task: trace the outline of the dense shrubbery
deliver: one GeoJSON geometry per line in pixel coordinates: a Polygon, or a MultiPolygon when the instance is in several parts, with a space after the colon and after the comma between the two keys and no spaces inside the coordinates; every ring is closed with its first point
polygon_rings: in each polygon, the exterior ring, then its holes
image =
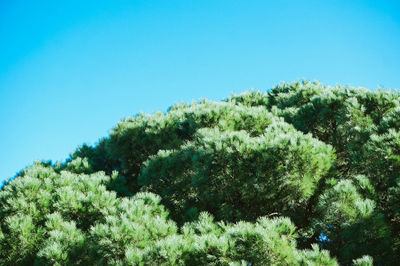
{"type": "Polygon", "coordinates": [[[166,113],[142,114],[121,121],[108,136],[94,146],[83,145],[76,150],[65,163],[54,164],[43,162],[21,171],[15,179],[7,182],[0,193],[0,265],[76,265],[202,265],[206,264],[217,265],[334,265],[338,263],[346,265],[391,265],[400,260],[400,96],[395,93],[340,86],[330,87],[304,81],[280,85],[264,93],[254,91],[232,96],[222,102],[203,101],[172,106],[166,113]]]}

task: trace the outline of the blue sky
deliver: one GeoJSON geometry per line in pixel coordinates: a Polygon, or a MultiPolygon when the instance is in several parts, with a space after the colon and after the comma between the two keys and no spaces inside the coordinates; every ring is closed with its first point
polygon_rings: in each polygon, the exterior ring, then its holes
{"type": "Polygon", "coordinates": [[[8,1],[0,0],[0,181],[9,178],[35,160],[63,160],[81,143],[94,144],[101,137],[106,136],[111,128],[122,118],[141,112],[164,111],[174,103],[205,98],[219,101],[234,92],[238,93],[252,88],[265,90],[283,81],[293,81],[303,78],[320,81],[328,85],[342,84],[374,88],[400,88],[400,1],[224,1],[220,0],[200,1],[135,1],[103,0],[91,1],[8,1]]]}

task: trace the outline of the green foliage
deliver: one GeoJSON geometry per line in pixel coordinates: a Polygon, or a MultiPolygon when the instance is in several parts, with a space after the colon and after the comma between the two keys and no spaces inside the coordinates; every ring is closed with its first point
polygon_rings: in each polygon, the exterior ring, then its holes
{"type": "MultiPolygon", "coordinates": [[[[247,131],[253,136],[262,134],[265,128],[272,122],[278,119],[271,114],[266,113],[264,109],[259,107],[251,108],[246,108],[235,105],[231,103],[218,103],[206,101],[189,105],[180,105],[172,107],[165,115],[161,113],[156,113],[152,115],[141,114],[131,118],[126,119],[119,123],[112,131],[109,138],[104,142],[105,152],[105,157],[110,158],[109,162],[116,162],[111,168],[120,172],[126,178],[128,186],[134,192],[138,191],[137,180],[144,163],[151,155],[155,155],[160,150],[177,149],[187,141],[192,139],[196,131],[201,128],[208,127],[216,127],[222,130],[234,131],[243,130],[247,131]]],[[[109,169],[101,169],[106,171],[109,169]]]]}
{"type": "Polygon", "coordinates": [[[373,259],[369,256],[366,255],[358,259],[354,259],[353,261],[353,265],[356,266],[372,266],[373,264],[373,259]]]}
{"type": "Polygon", "coordinates": [[[312,256],[308,255],[310,251],[301,251],[296,249],[295,228],[288,218],[280,218],[272,220],[261,218],[255,224],[242,222],[234,224],[215,223],[209,214],[202,213],[197,221],[184,225],[180,235],[174,221],[168,219],[168,212],[160,204],[161,198],[153,194],[140,192],[129,198],[117,198],[115,193],[106,190],[105,184],[112,179],[101,172],[90,175],[62,171],[58,173],[48,166],[37,164],[24,171],[24,175],[10,182],[0,193],[0,229],[0,261],[1,265],[123,265],[214,264],[218,265],[239,264],[245,261],[259,264],[291,265],[316,261],[333,264],[337,263],[325,251],[313,250],[316,254],[312,256]]]}
{"type": "Polygon", "coordinates": [[[257,265],[337,265],[336,261],[330,257],[328,251],[320,251],[315,245],[313,250],[308,250],[300,251],[296,249],[295,234],[295,226],[286,218],[268,219],[264,217],[258,219],[256,223],[241,222],[234,224],[214,223],[212,217],[206,213],[201,213],[198,220],[195,222],[185,224],[182,230],[183,232],[181,236],[171,236],[157,243],[155,247],[147,250],[142,259],[146,263],[147,261],[158,265],[248,265],[249,263],[257,265]]]}
{"type": "Polygon", "coordinates": [[[140,184],[161,196],[175,218],[179,219],[180,215],[194,208],[201,210],[207,210],[216,216],[218,220],[234,221],[243,220],[250,220],[254,221],[257,217],[274,212],[289,214],[295,212],[299,206],[306,205],[320,179],[327,173],[334,159],[332,148],[308,136],[302,134],[283,122],[278,122],[266,127],[264,134],[254,137],[243,131],[237,132],[222,132],[218,129],[200,129],[194,136],[194,140],[183,145],[179,149],[159,152],[156,156],[152,156],[145,164],[139,180],[140,184]]]}
{"type": "Polygon", "coordinates": [[[317,219],[315,228],[321,226],[320,230],[324,232],[331,241],[323,245],[335,254],[339,255],[343,262],[349,263],[354,257],[359,257],[366,253],[384,258],[387,263],[390,256],[390,236],[390,232],[384,216],[376,207],[375,201],[364,197],[360,192],[362,188],[367,190],[372,188],[364,176],[355,178],[359,183],[359,190],[352,180],[341,180],[331,189],[322,194],[317,207],[321,214],[322,220],[317,219]]]}
{"type": "Polygon", "coordinates": [[[60,214],[55,212],[56,213],[49,214],[46,220],[45,229],[47,233],[47,239],[43,242],[42,247],[37,254],[36,264],[41,265],[67,265],[80,264],[89,259],[84,254],[85,246],[86,242],[85,235],[81,230],[77,229],[76,225],[74,221],[66,222],[60,214]]]}
{"type": "Polygon", "coordinates": [[[82,145],[63,163],[39,162],[21,171],[15,179],[7,181],[0,192],[0,265],[250,265],[370,265],[395,265],[400,259],[400,97],[398,92],[339,86],[324,86],[317,82],[299,81],[279,85],[266,92],[252,91],[230,96],[223,102],[202,101],[174,105],[164,113],[140,114],[123,120],[94,146],[82,145]]]}
{"type": "Polygon", "coordinates": [[[400,131],[393,129],[389,129],[387,133],[381,134],[372,134],[368,142],[364,145],[362,157],[363,161],[360,165],[362,165],[361,171],[370,176],[371,181],[379,190],[383,191],[395,185],[396,181],[399,177],[400,165],[400,131]]]}
{"type": "Polygon", "coordinates": [[[167,219],[168,214],[159,203],[161,199],[156,195],[145,193],[139,193],[130,198],[117,198],[115,193],[106,190],[106,184],[111,178],[100,172],[91,175],[77,174],[65,171],[58,173],[50,168],[37,164],[25,170],[24,175],[10,182],[0,193],[0,225],[3,233],[7,237],[1,237],[0,242],[1,251],[0,264],[5,265],[28,264],[70,265],[90,263],[101,264],[118,264],[123,262],[125,254],[129,248],[143,250],[160,239],[177,232],[175,223],[167,219]]]}
{"type": "Polygon", "coordinates": [[[233,103],[237,105],[242,105],[250,107],[251,106],[268,106],[268,94],[253,90],[249,92],[245,92],[238,95],[234,94],[227,99],[227,102],[229,102],[233,103]]]}
{"type": "Polygon", "coordinates": [[[246,100],[247,107],[259,104],[266,109],[283,118],[297,129],[305,133],[311,133],[313,137],[334,146],[336,158],[335,165],[328,174],[329,182],[322,182],[313,195],[308,210],[308,215],[312,217],[308,226],[302,219],[302,224],[297,224],[305,230],[300,230],[309,244],[322,232],[328,233],[330,242],[318,241],[344,262],[349,263],[356,257],[365,254],[374,255],[375,261],[382,264],[392,264],[399,260],[399,224],[396,215],[396,183],[399,178],[400,167],[399,108],[399,92],[370,91],[362,88],[345,87],[341,86],[327,87],[315,82],[301,81],[293,83],[285,83],[272,89],[263,104],[258,95],[255,101],[246,100]],[[360,183],[356,180],[361,174],[363,177],[360,183]]]}

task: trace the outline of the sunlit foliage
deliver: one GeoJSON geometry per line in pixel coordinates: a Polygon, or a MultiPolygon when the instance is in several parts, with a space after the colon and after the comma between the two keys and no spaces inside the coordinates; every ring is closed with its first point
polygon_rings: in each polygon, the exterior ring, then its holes
{"type": "Polygon", "coordinates": [[[400,259],[400,100],[398,92],[340,86],[330,87],[316,82],[300,81],[292,83],[284,83],[266,92],[252,91],[230,96],[222,102],[202,101],[171,106],[165,113],[141,114],[121,120],[110,134],[93,146],[81,145],[64,163],[39,162],[21,171],[16,178],[7,182],[0,192],[0,265],[272,265],[395,265],[400,259]]]}

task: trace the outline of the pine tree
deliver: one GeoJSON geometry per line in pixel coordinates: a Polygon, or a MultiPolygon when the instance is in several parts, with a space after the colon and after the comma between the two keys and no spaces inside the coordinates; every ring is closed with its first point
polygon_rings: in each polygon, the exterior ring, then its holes
{"type": "Polygon", "coordinates": [[[221,102],[203,101],[173,105],[165,113],[141,114],[121,120],[110,134],[93,146],[81,145],[63,163],[40,162],[20,171],[16,178],[8,180],[0,192],[0,265],[320,265],[395,265],[400,259],[400,95],[396,92],[340,86],[324,86],[317,82],[300,81],[278,85],[267,92],[253,91],[231,96],[221,102]]]}

